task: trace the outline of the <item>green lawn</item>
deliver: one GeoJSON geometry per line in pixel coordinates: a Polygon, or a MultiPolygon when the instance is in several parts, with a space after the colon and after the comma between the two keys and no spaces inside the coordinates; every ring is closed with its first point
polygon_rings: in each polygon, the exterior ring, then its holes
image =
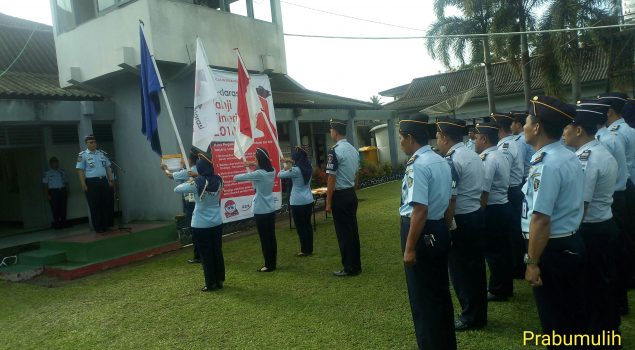
{"type": "MultiPolygon", "coordinates": [[[[295,231],[290,231],[286,222],[278,228],[278,271],[268,274],[254,272],[263,265],[258,239],[255,235],[228,242],[224,247],[227,275],[225,290],[202,294],[203,278],[200,266],[185,263],[192,253],[188,249],[71,282],[60,282],[43,278],[27,283],[11,283],[0,281],[0,348],[7,349],[103,349],[162,348],[205,349],[209,348],[272,349],[284,348],[391,349],[412,349],[416,347],[401,260],[398,226],[399,183],[394,183],[360,191],[359,220],[364,274],[345,279],[331,277],[331,271],[340,269],[339,254],[332,221],[324,221],[323,213],[319,213],[314,256],[307,258],[295,258],[299,247],[295,231]]],[[[530,288],[521,281],[515,281],[516,293],[512,302],[491,304],[489,310],[489,325],[485,330],[457,334],[459,349],[521,349],[523,330],[540,330],[530,288]]],[[[635,348],[633,315],[622,324],[626,349],[635,348]]],[[[635,296],[630,293],[631,305],[635,305],[635,296]]]]}

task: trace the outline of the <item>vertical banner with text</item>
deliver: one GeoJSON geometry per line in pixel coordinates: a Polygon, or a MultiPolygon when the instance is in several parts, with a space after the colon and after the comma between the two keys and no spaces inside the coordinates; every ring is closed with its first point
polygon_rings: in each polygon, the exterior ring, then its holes
{"type": "MultiPolygon", "coordinates": [[[[237,116],[237,104],[238,73],[212,70],[212,75],[221,100],[214,102],[214,112],[218,121],[218,131],[212,139],[211,151],[216,173],[222,177],[224,182],[224,190],[221,199],[221,206],[223,222],[228,222],[240,220],[252,217],[252,205],[254,190],[250,182],[234,182],[233,177],[246,171],[243,161],[234,156],[235,127],[237,116]]],[[[248,161],[255,161],[254,153],[257,147],[265,148],[269,154],[277,175],[280,170],[280,156],[274,141],[277,137],[276,121],[270,83],[267,75],[251,74],[251,84],[255,85],[261,105],[261,112],[258,116],[254,138],[254,143],[245,153],[248,161]],[[268,130],[272,130],[273,134],[268,130]],[[265,123],[269,124],[270,128],[265,123]]],[[[275,209],[281,209],[281,188],[280,181],[277,176],[273,186],[275,209]]]]}

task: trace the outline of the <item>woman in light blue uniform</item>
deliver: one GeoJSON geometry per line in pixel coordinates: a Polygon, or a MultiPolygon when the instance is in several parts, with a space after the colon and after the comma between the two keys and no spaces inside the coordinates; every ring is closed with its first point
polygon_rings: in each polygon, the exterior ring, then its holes
{"type": "Polygon", "coordinates": [[[223,283],[225,279],[225,270],[222,249],[222,222],[220,204],[220,196],[223,184],[221,177],[215,174],[213,166],[208,159],[199,159],[196,163],[198,174],[195,180],[186,182],[177,186],[174,191],[178,193],[194,193],[195,207],[193,212],[191,224],[193,241],[199,252],[205,279],[205,286],[201,291],[211,291],[223,288],[223,283]]]}
{"type": "Polygon", "coordinates": [[[287,178],[292,180],[292,186],[290,198],[290,203],[293,216],[300,242],[301,249],[297,256],[301,257],[310,256],[313,252],[313,229],[311,225],[311,215],[314,201],[310,186],[312,171],[312,167],[305,150],[297,146],[292,155],[293,166],[289,167],[289,163],[285,163],[285,169],[278,174],[280,178],[287,178]]]}
{"type": "Polygon", "coordinates": [[[236,175],[233,181],[251,181],[255,191],[252,207],[260,240],[265,263],[264,267],[258,270],[260,272],[271,272],[276,269],[277,251],[277,245],[275,233],[275,209],[273,193],[273,189],[275,174],[268,152],[262,148],[256,148],[255,158],[257,162],[255,171],[249,170],[253,163],[246,163],[248,169],[247,173],[236,175]]]}

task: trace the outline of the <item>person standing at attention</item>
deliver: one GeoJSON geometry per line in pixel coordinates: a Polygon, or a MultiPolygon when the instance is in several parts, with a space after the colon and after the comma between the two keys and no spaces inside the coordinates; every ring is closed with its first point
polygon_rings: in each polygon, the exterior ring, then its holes
{"type": "Polygon", "coordinates": [[[257,148],[255,153],[256,163],[246,162],[247,173],[236,175],[233,181],[251,181],[255,191],[252,207],[260,240],[265,263],[263,267],[257,270],[260,272],[272,272],[276,269],[277,255],[277,245],[275,233],[275,210],[273,190],[275,175],[275,170],[272,165],[268,152],[262,148],[257,148]],[[255,166],[257,170],[251,171],[251,166],[255,166]]]}
{"type": "Polygon", "coordinates": [[[296,227],[300,242],[300,252],[296,254],[299,257],[304,257],[312,255],[313,251],[313,228],[311,224],[311,215],[314,201],[310,186],[312,174],[312,167],[305,150],[300,147],[296,147],[292,154],[293,167],[290,162],[285,162],[284,169],[279,175],[280,179],[287,178],[292,179],[292,187],[290,197],[290,202],[293,219],[296,227]]]}
{"type": "Polygon", "coordinates": [[[67,200],[69,189],[68,182],[65,171],[59,168],[59,161],[56,157],[52,157],[49,162],[50,169],[44,173],[43,180],[45,194],[47,197],[50,204],[53,218],[52,228],[59,229],[66,227],[67,204],[67,200]]]}
{"type": "Polygon", "coordinates": [[[342,277],[359,275],[362,271],[360,245],[357,217],[358,200],[356,194],[357,173],[359,166],[359,152],[346,139],[347,121],[330,119],[330,136],[336,143],[328,153],[326,170],[327,176],[327,183],[326,212],[332,212],[334,224],[341,256],[342,270],[333,272],[334,276],[342,277]]]}
{"type": "Polygon", "coordinates": [[[403,152],[410,157],[407,163],[401,191],[401,203],[399,211],[401,221],[400,232],[403,259],[409,298],[417,342],[419,349],[451,350],[456,349],[456,341],[453,317],[453,308],[449,288],[448,265],[448,255],[451,243],[447,226],[444,217],[450,201],[452,189],[452,180],[451,169],[447,161],[434,152],[428,144],[428,115],[418,114],[399,121],[400,146],[403,152]]]}
{"type": "Polygon", "coordinates": [[[109,208],[106,204],[111,202],[108,196],[112,195],[111,188],[114,186],[111,164],[108,158],[101,150],[97,150],[96,138],[92,135],[85,136],[85,142],[87,149],[79,153],[76,166],[81,186],[86,195],[90,211],[90,215],[93,227],[96,233],[105,233],[112,214],[112,207],[109,208]]]}

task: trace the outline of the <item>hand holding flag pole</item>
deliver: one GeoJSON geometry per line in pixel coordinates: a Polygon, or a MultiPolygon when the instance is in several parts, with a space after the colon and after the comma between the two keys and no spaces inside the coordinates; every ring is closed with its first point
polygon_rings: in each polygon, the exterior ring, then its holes
{"type": "MultiPolygon", "coordinates": [[[[161,90],[168,112],[169,116],[183,159],[187,161],[187,156],[181,139],[175,121],[169,101],[153,54],[150,51],[145,38],[144,23],[139,19],[140,35],[141,68],[142,102],[143,122],[142,127],[142,131],[151,142],[153,150],[161,155],[161,149],[158,140],[157,118],[160,111],[160,105],[158,95],[158,90],[161,90]]],[[[189,162],[185,161],[186,170],[190,171],[189,162]]]]}

